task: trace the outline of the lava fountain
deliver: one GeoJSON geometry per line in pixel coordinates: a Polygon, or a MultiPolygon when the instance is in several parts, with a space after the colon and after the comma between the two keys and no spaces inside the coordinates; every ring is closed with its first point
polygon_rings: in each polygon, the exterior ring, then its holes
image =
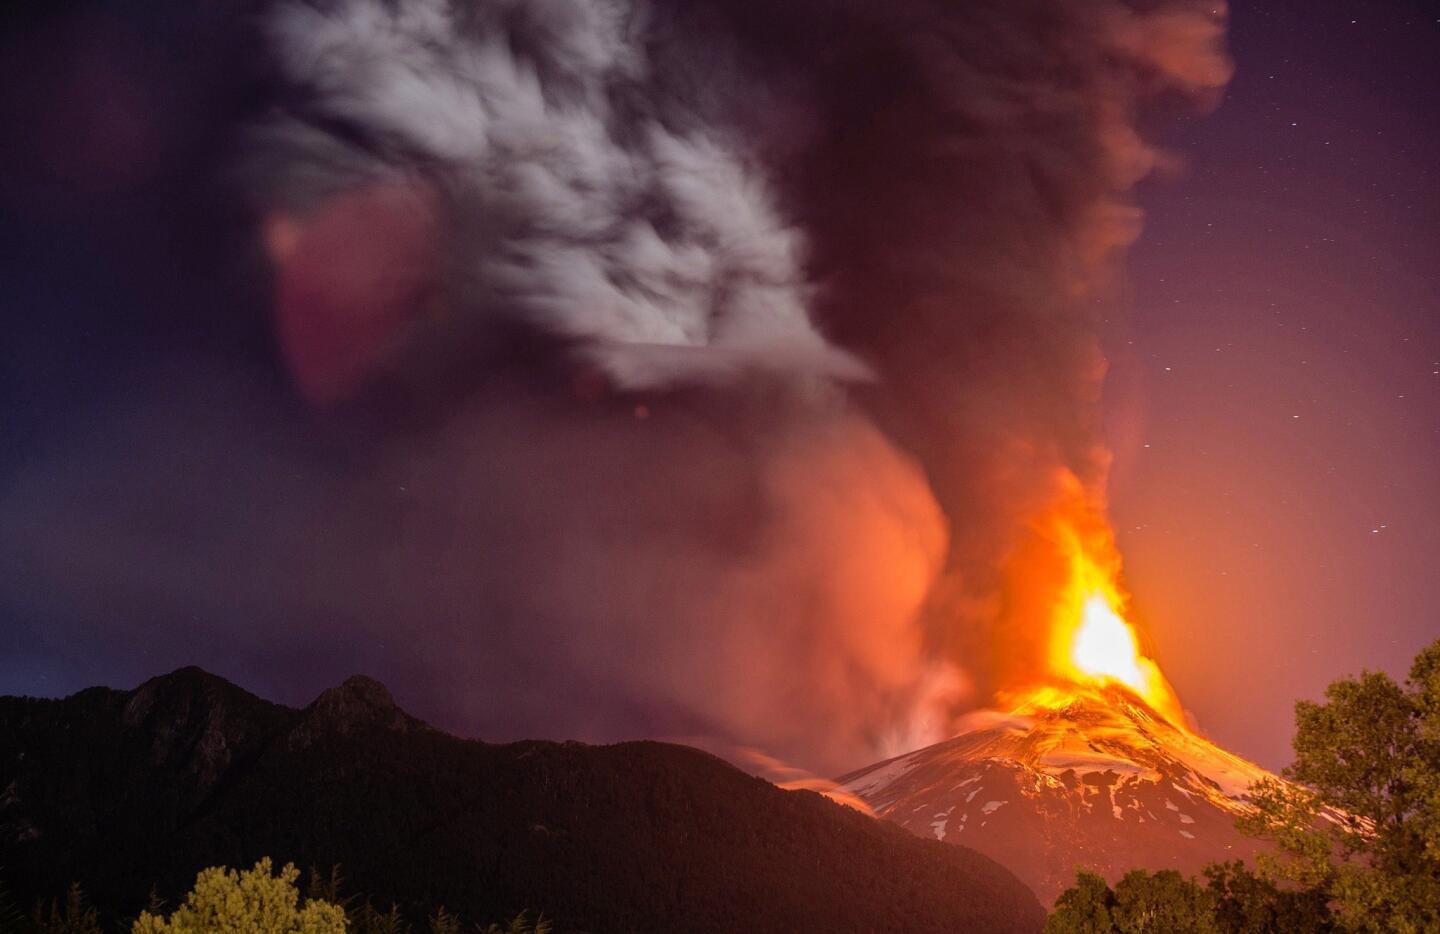
{"type": "Polygon", "coordinates": [[[1129,617],[1129,597],[1122,584],[1121,559],[1099,495],[1085,489],[1078,479],[1068,473],[1061,476],[1060,495],[1033,524],[1032,546],[1020,550],[1011,570],[1011,591],[1023,587],[1026,592],[1019,609],[1028,629],[1047,633],[1040,648],[1040,670],[1027,673],[1025,690],[1005,694],[1018,705],[1062,706],[1083,690],[1123,689],[1135,695],[1174,726],[1184,729],[1185,717],[1179,698],[1155,661],[1144,652],[1138,630],[1129,617]]]}

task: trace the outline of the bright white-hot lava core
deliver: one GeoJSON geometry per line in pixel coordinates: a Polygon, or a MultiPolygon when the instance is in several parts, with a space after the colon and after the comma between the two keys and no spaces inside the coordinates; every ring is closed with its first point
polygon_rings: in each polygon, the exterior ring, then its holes
{"type": "Polygon", "coordinates": [[[1025,703],[1062,704],[1077,690],[1123,686],[1173,725],[1184,730],[1185,718],[1179,699],[1153,659],[1145,656],[1135,627],[1127,617],[1128,597],[1121,584],[1121,562],[1112,531],[1104,517],[1104,507],[1072,477],[1066,477],[1061,496],[1034,526],[1038,539],[1044,542],[1043,571],[1032,568],[1022,576],[1047,594],[1039,608],[1049,632],[1048,671],[1037,689],[1023,697],[1025,703]]]}
{"type": "Polygon", "coordinates": [[[1143,687],[1143,676],[1138,665],[1139,651],[1135,637],[1128,624],[1111,608],[1103,595],[1097,593],[1086,601],[1082,610],[1081,623],[1074,636],[1072,655],[1076,667],[1093,676],[1114,678],[1138,690],[1143,687]]]}

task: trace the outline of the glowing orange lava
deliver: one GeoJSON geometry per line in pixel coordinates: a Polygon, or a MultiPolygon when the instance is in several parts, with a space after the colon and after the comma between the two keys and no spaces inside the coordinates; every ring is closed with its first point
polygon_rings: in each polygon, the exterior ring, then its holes
{"type": "Polygon", "coordinates": [[[1049,636],[1046,648],[1049,675],[1042,689],[1023,695],[1024,703],[1052,706],[1063,699],[1067,692],[1056,688],[1103,688],[1120,685],[1132,692],[1173,725],[1183,728],[1186,720],[1177,695],[1153,659],[1144,654],[1136,629],[1127,617],[1128,597],[1121,584],[1121,559],[1102,507],[1074,478],[1066,476],[1058,502],[1036,524],[1036,532],[1044,541],[1055,573],[1042,577],[1050,594],[1042,604],[1042,624],[1048,626],[1049,636]]]}
{"type": "Polygon", "coordinates": [[[1143,687],[1143,677],[1139,665],[1139,652],[1137,642],[1128,624],[1112,609],[1102,595],[1096,594],[1087,600],[1082,610],[1082,621],[1075,634],[1071,650],[1071,658],[1077,668],[1095,677],[1113,677],[1138,690],[1143,687]]]}

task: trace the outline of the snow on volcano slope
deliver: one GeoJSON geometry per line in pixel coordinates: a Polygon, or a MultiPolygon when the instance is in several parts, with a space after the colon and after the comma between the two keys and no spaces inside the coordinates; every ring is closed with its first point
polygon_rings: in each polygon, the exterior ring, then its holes
{"type": "Polygon", "coordinates": [[[998,860],[1026,881],[1047,905],[1072,882],[1077,865],[1095,869],[1113,880],[1132,868],[1173,868],[1193,874],[1212,861],[1252,857],[1263,845],[1233,829],[1249,785],[1272,774],[1191,733],[1171,725],[1127,691],[1110,689],[1050,692],[1008,714],[990,710],[969,715],[955,738],[841,776],[839,783],[871,805],[879,816],[900,824],[916,834],[972,847],[998,860]]]}

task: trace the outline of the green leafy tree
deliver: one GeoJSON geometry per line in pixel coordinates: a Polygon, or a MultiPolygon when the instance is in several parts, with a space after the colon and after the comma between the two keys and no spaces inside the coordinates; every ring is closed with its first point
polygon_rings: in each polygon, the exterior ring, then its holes
{"type": "Polygon", "coordinates": [[[1111,915],[1115,900],[1114,893],[1104,878],[1095,873],[1084,870],[1078,870],[1076,885],[1065,890],[1057,899],[1054,910],[1048,918],[1045,929],[1046,934],[1109,934],[1116,931],[1111,915]]]}
{"type": "Polygon", "coordinates": [[[1125,875],[1115,888],[1115,905],[1111,913],[1117,930],[1126,934],[1220,934],[1215,919],[1215,905],[1213,895],[1193,880],[1187,879],[1174,870],[1163,870],[1152,873],[1141,870],[1133,870],[1125,875]]]}
{"type": "Polygon", "coordinates": [[[1216,898],[1208,889],[1172,870],[1150,873],[1144,870],[1133,870],[1112,889],[1101,876],[1084,870],[1077,873],[1077,885],[1067,890],[1057,899],[1056,908],[1047,921],[1046,934],[1203,934],[1221,934],[1216,919],[1216,898]]]}
{"type": "Polygon", "coordinates": [[[1303,701],[1296,704],[1295,762],[1284,774],[1294,785],[1265,780],[1253,789],[1254,813],[1240,820],[1241,830],[1275,841],[1280,854],[1261,856],[1260,868],[1267,875],[1323,894],[1341,931],[1407,933],[1440,930],[1440,644],[1438,640],[1419,654],[1403,687],[1383,673],[1368,672],[1330,684],[1322,703],[1303,701]]]}
{"type": "Polygon", "coordinates": [[[239,872],[214,866],[199,873],[195,885],[182,904],[168,919],[146,912],[142,913],[132,928],[133,934],[302,934],[346,934],[346,916],[341,906],[313,898],[300,905],[299,893],[295,883],[300,873],[289,863],[273,876],[270,858],[263,858],[253,869],[239,872]]]}
{"type": "Polygon", "coordinates": [[[1322,934],[1335,930],[1324,893],[1317,890],[1292,886],[1282,887],[1273,879],[1257,873],[1238,861],[1212,864],[1203,871],[1215,903],[1215,918],[1220,930],[1229,934],[1268,934],[1279,931],[1301,931],[1322,934]]]}
{"type": "Polygon", "coordinates": [[[1061,894],[1047,923],[1046,934],[1125,934],[1150,931],[1232,934],[1272,934],[1276,932],[1302,932],[1324,934],[1335,930],[1323,893],[1313,890],[1282,886],[1236,862],[1212,864],[1204,871],[1206,885],[1168,870],[1150,874],[1140,870],[1131,872],[1112,890],[1101,876],[1081,870],[1075,885],[1061,894]]]}

